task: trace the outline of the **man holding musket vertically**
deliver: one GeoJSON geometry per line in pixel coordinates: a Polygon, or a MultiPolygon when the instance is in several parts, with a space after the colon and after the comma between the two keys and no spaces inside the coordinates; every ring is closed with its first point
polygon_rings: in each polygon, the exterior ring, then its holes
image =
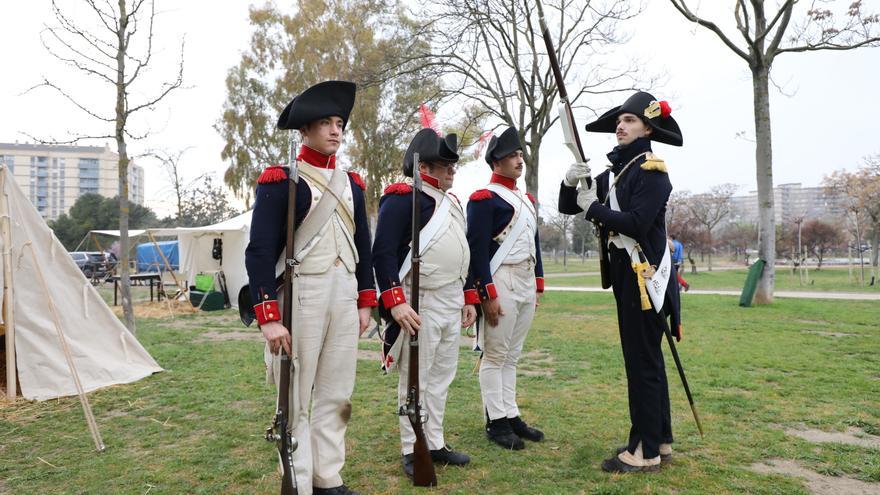
{"type": "Polygon", "coordinates": [[[516,400],[516,370],[525,340],[534,317],[538,294],[544,289],[535,200],[529,193],[523,194],[516,185],[524,170],[522,147],[516,128],[510,127],[499,136],[492,136],[484,158],[493,172],[488,186],[473,193],[468,204],[468,237],[471,253],[471,279],[480,296],[483,319],[479,329],[478,340],[483,353],[480,365],[479,378],[486,419],[486,433],[489,440],[507,449],[519,450],[525,447],[523,440],[540,441],[545,435],[539,430],[530,426],[522,419],[516,400]]]}
{"type": "MultiPolygon", "coordinates": [[[[419,395],[427,417],[423,428],[432,460],[442,464],[465,465],[471,460],[467,455],[453,450],[444,440],[443,422],[448,391],[457,369],[461,328],[469,326],[474,322],[479,299],[472,288],[465,286],[470,260],[464,212],[458,200],[449,190],[453,184],[458,157],[456,134],[440,137],[433,129],[425,128],[416,134],[404,155],[403,174],[409,177],[418,172],[422,180],[419,251],[421,258],[420,279],[420,310],[417,314],[409,304],[411,259],[413,192],[411,179],[388,186],[380,200],[373,256],[376,279],[381,292],[380,304],[390,323],[384,337],[383,366],[387,371],[399,362],[398,405],[403,406],[407,399],[409,356],[409,345],[401,345],[407,335],[419,333],[419,395]]],[[[400,431],[404,473],[412,479],[413,472],[415,433],[408,417],[400,415],[400,431]]]]}
{"type": "Polygon", "coordinates": [[[577,187],[579,181],[589,176],[589,168],[582,164],[574,164],[567,172],[559,193],[559,212],[567,214],[585,213],[586,219],[594,222],[608,243],[613,291],[616,300],[619,328],[625,363],[631,424],[627,445],[616,450],[615,455],[601,463],[604,471],[624,473],[656,470],[671,457],[672,435],[668,387],[660,341],[665,331],[664,312],[670,312],[674,334],[681,339],[678,285],[668,281],[676,276],[667,245],[665,218],[666,204],[672,189],[665,163],[652,153],[651,141],[682,146],[682,135],[667,102],[658,100],[648,93],[638,92],[588,125],[585,130],[593,132],[615,133],[618,145],[607,155],[612,167],[595,177],[595,187],[577,187]]]}
{"type": "Polygon", "coordinates": [[[274,369],[282,349],[293,357],[296,369],[292,383],[290,418],[299,445],[292,455],[300,495],[323,494],[345,495],[354,493],[344,485],[340,473],[345,461],[345,432],[351,413],[351,396],[354,388],[358,337],[369,325],[371,308],[377,304],[372,272],[369,231],[364,198],[365,185],[356,173],[343,171],[336,165],[336,156],[355,97],[355,84],[343,81],[325,81],[309,88],[289,103],[279,118],[278,128],[299,131],[303,143],[297,156],[298,178],[296,185],[294,259],[298,262],[293,281],[293,338],[280,322],[276,262],[285,247],[288,209],[289,167],[269,166],[258,179],[246,263],[255,315],[266,341],[267,364],[274,369]]]}

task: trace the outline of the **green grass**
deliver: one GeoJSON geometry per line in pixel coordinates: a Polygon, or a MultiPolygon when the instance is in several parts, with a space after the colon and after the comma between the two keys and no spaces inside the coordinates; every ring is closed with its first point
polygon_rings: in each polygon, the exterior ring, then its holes
{"type": "MultiPolygon", "coordinates": [[[[610,476],[599,471],[599,462],[624,440],[628,426],[625,381],[613,299],[606,293],[547,293],[526,344],[519,380],[520,403],[525,419],[544,430],[548,440],[514,453],[490,445],[484,436],[477,378],[471,373],[477,357],[462,348],[457,378],[451,387],[446,422],[447,442],[473,456],[467,468],[438,468],[439,489],[430,493],[537,494],[711,493],[806,494],[807,490],[798,479],[755,474],[747,466],[771,458],[795,459],[814,471],[880,482],[880,451],[843,445],[813,444],[787,435],[779,428],[802,424],[829,431],[855,426],[874,433],[880,431],[880,306],[875,302],[780,300],[770,307],[739,308],[735,297],[703,296],[687,299],[684,314],[685,340],[678,344],[707,435],[702,440],[697,433],[671,358],[667,355],[677,459],[656,475],[610,476]],[[848,334],[837,338],[820,332],[848,334]]],[[[134,383],[91,393],[90,399],[108,451],[95,454],[77,398],[0,406],[0,492],[87,494],[278,493],[274,451],[261,437],[273,405],[273,392],[265,384],[259,341],[203,339],[203,333],[241,331],[232,312],[139,321],[139,339],[167,371],[134,383]]],[[[342,476],[350,486],[364,493],[428,493],[423,489],[413,489],[401,473],[395,401],[396,375],[382,376],[374,360],[360,360],[354,399],[354,411],[347,438],[349,457],[342,476]]],[[[362,349],[377,349],[376,341],[362,341],[362,349]]]]}
{"type": "MultiPolygon", "coordinates": [[[[874,286],[862,285],[849,277],[849,271],[845,268],[826,268],[809,271],[809,283],[803,283],[797,274],[792,275],[791,270],[783,267],[777,267],[775,290],[786,291],[856,292],[880,294],[880,284],[876,282],[874,286]]],[[[684,273],[685,278],[692,289],[717,290],[742,290],[746,276],[747,269],[738,269],[714,271],[710,272],[702,270],[697,273],[684,273]]],[[[600,287],[600,279],[598,275],[588,275],[569,277],[547,277],[545,283],[550,286],[567,286],[600,287]]]]}

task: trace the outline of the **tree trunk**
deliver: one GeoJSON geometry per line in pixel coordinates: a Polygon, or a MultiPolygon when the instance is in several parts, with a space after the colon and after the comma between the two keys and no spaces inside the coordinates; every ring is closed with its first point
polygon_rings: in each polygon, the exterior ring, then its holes
{"type": "Polygon", "coordinates": [[[756,145],[756,164],[759,218],[759,223],[761,235],[759,241],[758,256],[766,262],[764,269],[758,283],[754,299],[755,304],[772,304],[775,283],[776,237],[772,169],[772,155],[769,86],[769,67],[757,66],[752,68],[756,145]]]}
{"type": "MultiPolygon", "coordinates": [[[[526,174],[525,175],[525,181],[526,191],[530,192],[535,198],[538,203],[540,203],[538,199],[539,195],[538,176],[539,160],[536,153],[531,153],[529,161],[525,161],[526,174]]],[[[540,217],[540,213],[537,209],[539,204],[536,205],[536,210],[540,217]]]]}
{"type": "Polygon", "coordinates": [[[711,229],[707,230],[708,244],[709,247],[708,252],[708,266],[707,271],[712,272],[712,255],[714,248],[714,246],[711,229]]]}
{"type": "Polygon", "coordinates": [[[131,296],[131,287],[129,269],[129,257],[130,247],[128,229],[129,225],[128,176],[129,161],[125,139],[126,110],[125,99],[125,54],[126,50],[125,39],[127,28],[127,16],[125,0],[119,0],[120,18],[117,28],[118,42],[117,52],[116,109],[116,119],[115,134],[118,151],[119,211],[120,249],[120,285],[125,325],[132,333],[136,333],[136,329],[131,296]]]}
{"type": "Polygon", "coordinates": [[[878,258],[880,258],[880,225],[875,224],[873,231],[872,240],[871,242],[872,246],[872,250],[871,265],[876,269],[878,266],[878,258]]]}

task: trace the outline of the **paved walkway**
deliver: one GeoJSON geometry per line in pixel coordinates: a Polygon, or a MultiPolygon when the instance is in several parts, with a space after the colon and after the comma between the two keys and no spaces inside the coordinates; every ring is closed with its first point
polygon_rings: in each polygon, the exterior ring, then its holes
{"type": "MultiPolygon", "coordinates": [[[[545,273],[543,278],[563,278],[587,276],[600,276],[599,272],[592,271],[590,272],[572,272],[550,273],[545,273]]],[[[708,272],[703,266],[700,270],[700,273],[710,273],[720,271],[742,270],[748,269],[748,267],[742,266],[717,266],[713,268],[712,272],[708,272]]],[[[689,268],[683,275],[690,273],[689,268]]]]}
{"type": "MultiPolygon", "coordinates": [[[[782,298],[821,299],[852,300],[875,300],[880,301],[880,294],[864,293],[832,292],[783,291],[775,291],[774,296],[782,298]]],[[[545,287],[545,291],[580,292],[611,292],[611,289],[603,289],[596,287],[548,286],[545,287]]],[[[690,295],[726,295],[739,297],[742,292],[735,290],[695,290],[681,293],[686,297],[690,295]]]]}

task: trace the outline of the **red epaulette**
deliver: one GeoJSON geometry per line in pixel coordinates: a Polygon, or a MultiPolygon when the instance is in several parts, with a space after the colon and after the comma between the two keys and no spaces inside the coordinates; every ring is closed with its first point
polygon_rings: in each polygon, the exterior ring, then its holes
{"type": "Polygon", "coordinates": [[[357,185],[363,190],[367,189],[366,188],[366,184],[358,173],[351,171],[347,172],[351,178],[354,182],[357,185]]]}
{"type": "Polygon", "coordinates": [[[277,165],[266,167],[259,177],[257,183],[259,184],[278,183],[288,178],[287,174],[281,166],[277,165]]]}
{"type": "Polygon", "coordinates": [[[400,183],[395,183],[388,186],[384,189],[384,194],[391,194],[404,195],[408,194],[412,192],[412,187],[408,184],[402,182],[400,183]]]}
{"type": "Polygon", "coordinates": [[[468,198],[473,201],[479,201],[493,198],[490,190],[486,189],[480,189],[471,194],[472,195],[468,198]]]}
{"type": "Polygon", "coordinates": [[[526,195],[533,204],[536,204],[536,200],[534,196],[531,193],[527,192],[526,191],[526,195]]]}

